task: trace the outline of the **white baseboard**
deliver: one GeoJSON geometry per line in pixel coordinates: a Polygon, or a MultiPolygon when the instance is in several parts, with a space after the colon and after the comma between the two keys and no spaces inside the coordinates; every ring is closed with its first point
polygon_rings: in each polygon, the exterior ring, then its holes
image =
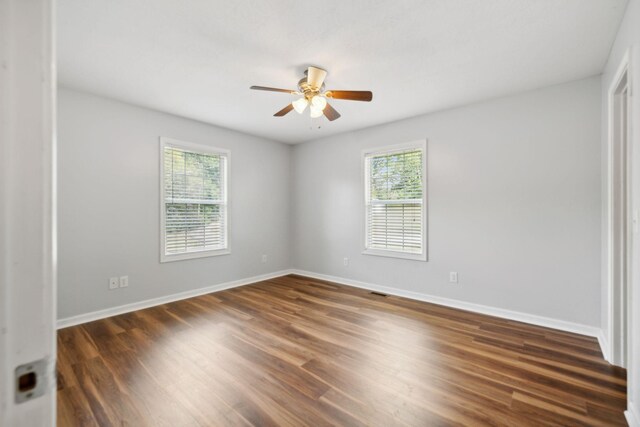
{"type": "Polygon", "coordinates": [[[223,290],[233,288],[290,274],[290,269],[274,272],[210,286],[155,298],[114,307],[74,316],[57,320],[57,329],[64,328],[105,318],[151,307],[223,290]]]}
{"type": "Polygon", "coordinates": [[[605,336],[603,328],[602,330],[601,328],[597,337],[602,353],[604,358],[607,362],[612,363],[611,360],[611,356],[608,338],[605,336]]]}
{"type": "Polygon", "coordinates": [[[351,286],[371,290],[393,295],[455,308],[512,320],[574,333],[599,338],[601,334],[601,328],[535,315],[488,306],[447,298],[426,294],[409,291],[348,279],[301,270],[293,269],[290,273],[351,286]]]}
{"type": "Polygon", "coordinates": [[[291,274],[295,274],[346,285],[436,304],[531,324],[594,337],[599,341],[603,354],[608,355],[608,344],[600,328],[541,316],[472,303],[421,293],[409,291],[333,276],[295,269],[276,271],[275,272],[178,293],[110,308],[61,319],[57,320],[57,328],[59,329],[125,313],[206,294],[291,274]]]}
{"type": "Polygon", "coordinates": [[[629,426],[630,427],[640,427],[640,417],[636,411],[634,410],[634,406],[629,401],[629,409],[625,411],[625,417],[629,426]]]}

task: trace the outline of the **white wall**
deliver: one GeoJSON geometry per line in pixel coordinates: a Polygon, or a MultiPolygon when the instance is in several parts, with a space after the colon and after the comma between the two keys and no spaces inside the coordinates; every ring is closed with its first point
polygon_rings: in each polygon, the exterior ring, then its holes
{"type": "Polygon", "coordinates": [[[197,122],[61,88],[59,95],[58,143],[59,175],[59,260],[58,319],[245,278],[289,268],[289,202],[290,148],[286,145],[197,122]],[[231,150],[229,232],[232,253],[228,255],[167,263],[159,263],[159,136],[165,136],[231,150]],[[108,291],[108,277],[129,275],[129,288],[108,291]],[[262,253],[268,254],[268,263],[261,264],[262,253]]]}
{"type": "MultiPolygon", "coordinates": [[[[632,148],[632,209],[640,209],[640,148],[640,98],[637,91],[640,86],[640,0],[630,0],[623,20],[602,76],[602,157],[602,187],[603,191],[602,204],[602,298],[602,326],[606,341],[610,342],[608,331],[609,301],[608,296],[607,241],[606,237],[608,217],[607,212],[608,184],[608,153],[607,149],[608,139],[608,92],[621,61],[627,50],[631,55],[631,65],[630,70],[632,94],[631,108],[632,126],[631,144],[632,148]]],[[[640,361],[640,300],[640,263],[640,243],[638,234],[634,234],[632,240],[634,256],[632,266],[632,281],[630,290],[634,316],[631,322],[630,363],[628,370],[628,384],[629,416],[634,417],[630,424],[640,425],[640,361]]]]}
{"type": "Polygon", "coordinates": [[[596,77],[588,79],[366,129],[295,146],[292,157],[293,184],[293,207],[292,254],[294,267],[302,270],[490,306],[592,326],[600,326],[600,310],[600,79],[596,77]],[[423,262],[362,255],[364,218],[361,152],[364,148],[407,142],[421,138],[428,138],[428,164],[429,262],[423,262]],[[448,283],[448,271],[458,271],[460,283],[455,286],[448,283]],[[351,259],[348,267],[343,266],[343,257],[351,259]]]}

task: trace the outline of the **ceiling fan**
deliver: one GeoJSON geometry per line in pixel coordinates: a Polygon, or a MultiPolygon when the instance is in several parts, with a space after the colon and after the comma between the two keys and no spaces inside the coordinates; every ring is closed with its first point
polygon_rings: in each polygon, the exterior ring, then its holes
{"type": "Polygon", "coordinates": [[[366,91],[325,90],[324,80],[327,74],[327,70],[311,66],[304,72],[305,76],[298,83],[298,91],[292,90],[282,89],[260,86],[251,86],[250,89],[267,91],[280,92],[301,96],[300,98],[294,101],[281,110],[274,114],[275,117],[281,117],[294,110],[301,115],[309,105],[311,118],[317,118],[323,115],[330,121],[338,119],[340,115],[332,106],[327,103],[327,98],[345,100],[361,101],[368,102],[372,100],[372,92],[366,91]]]}

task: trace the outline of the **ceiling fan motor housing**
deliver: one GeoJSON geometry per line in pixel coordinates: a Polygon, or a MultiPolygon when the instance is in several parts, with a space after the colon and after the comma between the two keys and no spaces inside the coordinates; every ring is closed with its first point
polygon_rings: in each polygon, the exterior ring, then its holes
{"type": "Polygon", "coordinates": [[[301,93],[308,99],[309,99],[318,94],[324,91],[325,87],[324,82],[320,87],[314,86],[308,83],[308,70],[304,70],[305,77],[298,81],[298,88],[301,93]]]}

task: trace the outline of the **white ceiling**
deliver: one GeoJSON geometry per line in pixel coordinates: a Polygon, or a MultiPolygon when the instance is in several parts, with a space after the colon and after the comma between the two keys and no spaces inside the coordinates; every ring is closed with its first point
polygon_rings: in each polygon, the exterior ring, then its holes
{"type": "Polygon", "coordinates": [[[327,0],[311,2],[296,0],[237,0],[58,0],[58,72],[62,85],[288,143],[300,142],[477,101],[599,74],[602,70],[628,0],[407,0],[383,1],[327,0]],[[291,101],[291,95],[248,90],[252,84],[294,89],[308,64],[328,69],[327,89],[373,90],[373,102],[331,101],[343,117],[331,123],[322,117],[320,129],[311,129],[308,115],[301,116],[293,112],[281,119],[271,116],[291,101]]]}

